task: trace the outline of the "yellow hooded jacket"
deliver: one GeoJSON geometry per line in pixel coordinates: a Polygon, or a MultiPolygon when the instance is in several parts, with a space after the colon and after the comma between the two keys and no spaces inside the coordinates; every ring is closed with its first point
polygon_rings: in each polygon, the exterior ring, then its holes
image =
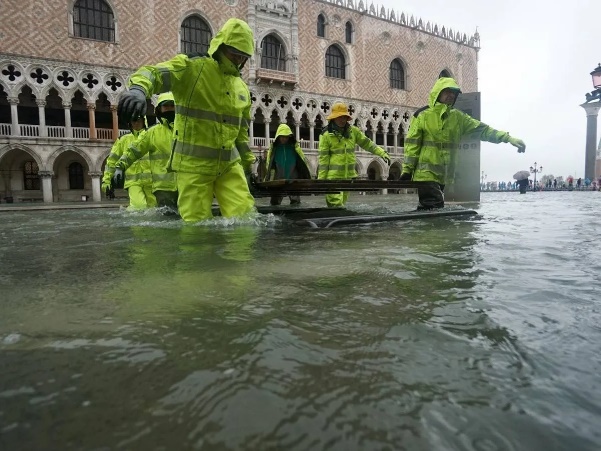
{"type": "Polygon", "coordinates": [[[230,166],[240,162],[247,171],[256,158],[250,150],[248,132],[251,102],[248,86],[241,78],[239,68],[223,57],[220,63],[214,58],[220,58],[219,48],[223,43],[251,56],[254,52],[254,40],[252,31],[245,21],[238,19],[229,19],[211,41],[207,56],[189,56],[181,54],[168,61],[152,66],[141,67],[130,79],[130,85],[138,85],[149,95],[172,90],[176,106],[175,128],[170,167],[175,171],[217,176],[227,171],[230,166]]]}
{"type": "Polygon", "coordinates": [[[437,102],[440,92],[447,87],[460,92],[459,87],[453,78],[443,77],[438,79],[430,93],[428,106],[415,114],[404,142],[404,161],[402,169],[402,173],[413,173],[413,181],[433,181],[443,185],[452,181],[453,175],[451,169],[451,153],[458,150],[458,146],[462,137],[469,134],[474,134],[484,141],[495,143],[508,142],[510,133],[496,130],[449,105],[437,102]]]}

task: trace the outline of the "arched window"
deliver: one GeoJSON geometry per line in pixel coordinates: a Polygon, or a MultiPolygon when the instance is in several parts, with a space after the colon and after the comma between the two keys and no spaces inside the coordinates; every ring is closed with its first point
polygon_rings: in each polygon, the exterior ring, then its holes
{"type": "Polygon", "coordinates": [[[286,56],[284,46],[278,38],[270,34],[263,39],[261,46],[262,51],[261,62],[261,68],[262,68],[280,71],[286,71],[286,56]]]}
{"type": "Polygon", "coordinates": [[[38,174],[39,170],[37,163],[34,161],[27,161],[24,165],[23,175],[24,177],[24,190],[40,190],[40,179],[38,174]]]}
{"type": "Polygon", "coordinates": [[[84,182],[83,167],[79,162],[74,162],[69,165],[68,169],[69,177],[69,189],[84,189],[84,182]]]}
{"type": "Polygon", "coordinates": [[[181,53],[188,54],[192,54],[197,53],[202,54],[206,54],[208,50],[210,42],[212,38],[211,30],[207,22],[197,15],[191,15],[184,20],[181,26],[180,33],[181,53]]]}
{"type": "Polygon", "coordinates": [[[85,38],[111,42],[115,42],[115,28],[114,17],[111,7],[103,0],[77,0],[74,5],[73,12],[73,31],[75,37],[85,38]]]}
{"type": "Polygon", "coordinates": [[[353,41],[353,27],[351,22],[350,21],[345,23],[345,37],[346,43],[347,43],[351,44],[353,41]]]}
{"type": "Polygon", "coordinates": [[[323,14],[319,14],[317,20],[317,36],[320,37],[325,37],[326,20],[323,14]]]}
{"type": "Polygon", "coordinates": [[[405,72],[402,64],[400,60],[394,59],[390,65],[390,87],[394,89],[405,89],[405,72]]]}
{"type": "Polygon", "coordinates": [[[326,72],[326,76],[336,78],[345,79],[345,58],[341,50],[336,45],[332,45],[327,49],[326,54],[325,64],[326,72]]]}
{"type": "Polygon", "coordinates": [[[451,77],[451,74],[445,69],[446,70],[442,70],[439,75],[439,78],[446,77],[451,77]]]}

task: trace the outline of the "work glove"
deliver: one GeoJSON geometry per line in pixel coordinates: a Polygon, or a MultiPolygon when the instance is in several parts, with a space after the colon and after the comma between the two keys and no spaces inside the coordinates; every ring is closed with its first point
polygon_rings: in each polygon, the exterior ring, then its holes
{"type": "Polygon", "coordinates": [[[508,142],[517,148],[518,153],[524,153],[525,151],[526,146],[524,142],[520,139],[509,136],[508,142]]]}
{"type": "Polygon", "coordinates": [[[384,161],[385,161],[388,166],[392,165],[391,164],[391,159],[390,157],[386,152],[384,156],[382,156],[382,157],[384,161]]]}
{"type": "Polygon", "coordinates": [[[252,173],[252,171],[245,171],[245,174],[248,186],[251,193],[251,194],[255,192],[257,189],[256,183],[258,182],[258,178],[256,174],[252,173]]]}
{"type": "Polygon", "coordinates": [[[407,172],[403,173],[402,173],[399,180],[402,181],[411,181],[412,178],[412,174],[407,172]]]}
{"type": "Polygon", "coordinates": [[[116,168],[113,177],[113,182],[115,187],[122,187],[124,182],[123,177],[123,170],[120,168],[116,168]]]}
{"type": "Polygon", "coordinates": [[[132,117],[143,117],[146,115],[147,107],[146,95],[144,91],[141,87],[134,85],[129,90],[122,93],[119,100],[118,109],[118,115],[121,120],[126,123],[129,123],[132,117]]]}

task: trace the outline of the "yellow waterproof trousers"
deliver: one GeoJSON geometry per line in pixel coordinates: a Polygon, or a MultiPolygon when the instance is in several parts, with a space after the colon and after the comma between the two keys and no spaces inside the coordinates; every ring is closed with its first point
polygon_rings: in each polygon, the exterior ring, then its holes
{"type": "Polygon", "coordinates": [[[253,197],[250,193],[243,168],[240,164],[234,164],[225,172],[217,176],[181,172],[177,172],[178,200],[178,210],[183,220],[187,222],[195,222],[210,219],[212,215],[212,206],[213,196],[215,196],[219,205],[222,216],[227,217],[242,216],[255,210],[253,197]]]}
{"type": "Polygon", "coordinates": [[[155,207],[157,206],[157,202],[154,195],[152,193],[152,184],[147,185],[133,185],[128,188],[128,194],[130,202],[129,206],[135,209],[142,209],[155,207]]]}
{"type": "Polygon", "coordinates": [[[349,196],[349,192],[339,192],[341,193],[331,194],[327,194],[326,197],[326,202],[328,207],[341,207],[345,205],[347,201],[349,196]]]}

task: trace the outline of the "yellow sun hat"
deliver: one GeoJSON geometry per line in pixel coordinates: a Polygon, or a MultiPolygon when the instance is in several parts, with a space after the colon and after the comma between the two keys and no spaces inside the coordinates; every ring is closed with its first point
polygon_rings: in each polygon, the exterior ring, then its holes
{"type": "Polygon", "coordinates": [[[337,102],[333,105],[331,114],[327,117],[328,121],[342,116],[346,116],[350,119],[352,119],[351,116],[348,111],[348,105],[342,102],[337,102]]]}

